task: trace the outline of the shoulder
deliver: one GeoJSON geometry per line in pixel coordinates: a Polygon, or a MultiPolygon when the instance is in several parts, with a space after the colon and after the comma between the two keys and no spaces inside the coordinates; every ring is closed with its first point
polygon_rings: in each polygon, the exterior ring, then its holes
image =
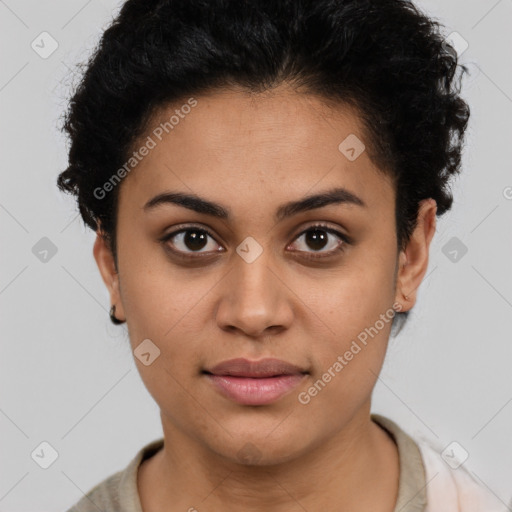
{"type": "Polygon", "coordinates": [[[125,470],[123,470],[111,475],[95,486],[75,504],[65,512],[98,512],[98,510],[104,510],[111,509],[121,511],[119,500],[119,485],[125,470]]]}
{"type": "Polygon", "coordinates": [[[376,414],[372,414],[372,419],[382,426],[392,435],[398,447],[400,464],[399,500],[396,510],[420,510],[424,512],[510,512],[510,508],[503,502],[486,486],[475,479],[457,458],[456,449],[443,449],[440,444],[420,435],[413,436],[404,431],[397,423],[386,417],[376,414]]]}
{"type": "Polygon", "coordinates": [[[453,457],[453,453],[446,453],[443,459],[441,449],[425,439],[417,439],[416,441],[424,462],[428,505],[425,512],[453,512],[453,503],[458,506],[457,510],[461,512],[505,512],[510,509],[495,496],[493,492],[477,481],[464,466],[458,464],[457,462],[450,464],[445,459],[453,457]]]}
{"type": "Polygon", "coordinates": [[[164,443],[164,439],[162,438],[151,442],[140,449],[135,456],[125,468],[111,475],[96,485],[66,512],[97,512],[100,510],[110,510],[118,512],[142,512],[138,490],[137,481],[138,470],[143,461],[149,458],[161,449],[164,443]]]}

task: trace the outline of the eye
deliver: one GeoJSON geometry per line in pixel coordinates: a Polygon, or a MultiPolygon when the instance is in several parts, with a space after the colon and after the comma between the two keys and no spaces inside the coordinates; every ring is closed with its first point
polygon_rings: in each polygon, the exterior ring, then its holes
{"type": "MultiPolygon", "coordinates": [[[[209,255],[213,253],[224,252],[223,248],[216,242],[213,234],[205,227],[189,226],[173,231],[160,239],[171,252],[183,258],[196,258],[209,255]]],[[[299,235],[289,247],[297,244],[300,249],[295,249],[291,252],[307,253],[304,257],[311,259],[330,257],[344,250],[346,245],[351,243],[349,237],[331,227],[321,224],[310,227],[299,235]],[[308,251],[309,247],[313,251],[308,251]]]]}
{"type": "Polygon", "coordinates": [[[165,235],[160,241],[164,242],[172,252],[184,257],[192,257],[196,254],[219,252],[225,250],[217,244],[212,234],[207,229],[191,226],[165,235]]]}
{"type": "Polygon", "coordinates": [[[313,225],[301,233],[295,240],[293,245],[297,244],[299,247],[298,252],[303,252],[310,253],[305,257],[310,259],[329,257],[345,250],[345,245],[350,243],[349,238],[345,235],[334,229],[324,225],[313,225]],[[313,255],[308,249],[308,247],[313,250],[313,255]],[[318,257],[314,253],[321,253],[318,257]],[[334,234],[338,240],[333,239],[334,234]],[[327,246],[327,250],[323,251],[327,246]]]}

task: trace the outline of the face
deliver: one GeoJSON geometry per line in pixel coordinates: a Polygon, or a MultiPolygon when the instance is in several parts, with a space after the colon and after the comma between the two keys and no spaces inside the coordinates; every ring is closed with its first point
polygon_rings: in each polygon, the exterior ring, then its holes
{"type": "MultiPolygon", "coordinates": [[[[283,87],[271,93],[254,95],[234,90],[197,97],[194,108],[168,107],[155,116],[137,149],[152,138],[151,148],[120,185],[117,238],[119,275],[113,272],[111,255],[98,236],[94,253],[119,318],[126,319],[132,349],[144,358],[135,360],[145,385],[160,408],[165,433],[182,434],[210,452],[232,459],[268,464],[292,459],[367,421],[371,393],[384,359],[395,303],[421,282],[433,224],[420,224],[407,273],[398,270],[408,254],[397,254],[394,187],[364,151],[356,158],[339,144],[351,135],[369,146],[356,113],[346,107],[328,107],[315,96],[301,95],[283,87]],[[254,361],[275,358],[299,368],[294,375],[254,378],[235,376],[213,377],[205,372],[234,357],[254,361]],[[218,206],[190,201],[178,205],[161,194],[187,194],[218,206]],[[180,113],[168,134],[161,127],[178,109],[180,113]],[[304,199],[336,190],[337,194],[304,203],[304,199]]],[[[235,365],[231,368],[248,371],[247,367],[235,365]]]]}

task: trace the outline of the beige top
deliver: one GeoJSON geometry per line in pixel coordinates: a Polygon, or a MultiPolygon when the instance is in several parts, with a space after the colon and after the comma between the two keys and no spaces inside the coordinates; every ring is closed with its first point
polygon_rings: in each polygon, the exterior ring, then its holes
{"type": "MultiPolygon", "coordinates": [[[[506,510],[498,505],[478,500],[478,495],[472,495],[469,501],[468,488],[456,484],[459,478],[452,475],[462,475],[463,469],[457,474],[452,470],[446,469],[438,454],[423,444],[419,445],[393,421],[380,415],[372,414],[371,418],[391,434],[398,447],[400,469],[399,476],[398,497],[394,512],[440,512],[445,509],[454,512],[461,510],[486,512],[506,510]],[[434,480],[434,484],[427,488],[427,477],[434,480]],[[468,497],[468,506],[461,497],[461,491],[468,497]],[[426,467],[425,461],[431,461],[426,467]],[[438,486],[437,482],[445,484],[438,486]],[[427,498],[430,504],[427,508],[427,498]]],[[[66,512],[98,512],[98,510],[117,512],[143,512],[137,488],[137,473],[142,461],[150,457],[162,448],[165,439],[161,438],[146,445],[140,450],[126,468],[108,477],[93,488],[66,512]]],[[[471,493],[476,488],[471,482],[471,493]]],[[[465,479],[463,483],[468,484],[469,480],[465,479]]]]}

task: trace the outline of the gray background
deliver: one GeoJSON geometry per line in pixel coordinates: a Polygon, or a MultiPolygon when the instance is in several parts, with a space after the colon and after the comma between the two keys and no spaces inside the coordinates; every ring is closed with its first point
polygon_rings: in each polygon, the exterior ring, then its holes
{"type": "MultiPolygon", "coordinates": [[[[100,480],[125,467],[142,445],[162,435],[157,406],[141,383],[129,347],[124,327],[114,327],[108,319],[109,299],[92,255],[93,233],[83,227],[71,198],[60,193],[54,183],[58,173],[66,167],[66,141],[57,129],[73,79],[68,67],[85,60],[119,7],[118,1],[72,0],[48,2],[0,0],[1,75],[0,80],[1,165],[0,218],[2,241],[0,276],[1,339],[0,404],[0,511],[65,510],[100,480]],[[43,470],[30,456],[43,440],[51,444],[60,455],[53,465],[43,470]],[[60,46],[45,60],[30,45],[44,31],[48,31],[60,46]],[[58,251],[43,263],[32,249],[44,236],[51,240],[58,251]]],[[[512,112],[511,29],[512,1],[427,0],[416,3],[446,26],[445,35],[457,30],[470,45],[461,58],[470,68],[471,76],[466,76],[463,94],[472,110],[462,175],[453,185],[455,200],[453,209],[440,219],[431,250],[430,265],[409,324],[391,344],[374,396],[373,411],[389,416],[414,436],[426,436],[442,449],[456,439],[470,454],[464,466],[506,503],[512,495],[512,372],[512,341],[510,331],[512,315],[512,145],[510,119],[512,112]],[[454,262],[446,255],[451,247],[467,246],[467,253],[454,262]]]]}

